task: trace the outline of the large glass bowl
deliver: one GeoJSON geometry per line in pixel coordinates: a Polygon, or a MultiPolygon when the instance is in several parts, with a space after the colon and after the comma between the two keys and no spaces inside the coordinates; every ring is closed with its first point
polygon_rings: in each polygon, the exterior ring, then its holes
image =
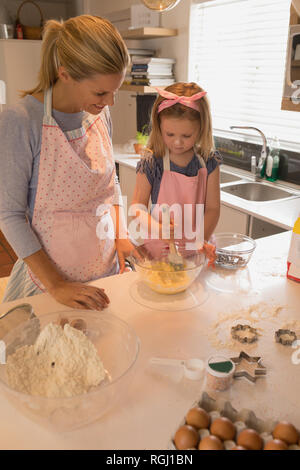
{"type": "Polygon", "coordinates": [[[142,260],[135,257],[131,258],[141,281],[149,287],[152,291],[162,294],[176,294],[185,291],[193,282],[197,277],[205,265],[205,255],[197,251],[182,250],[179,245],[175,242],[178,258],[170,257],[170,251],[166,248],[162,251],[160,256],[154,258],[152,254],[147,250],[147,246],[143,246],[138,252],[142,254],[142,260]]]}
{"type": "Polygon", "coordinates": [[[48,429],[56,431],[69,431],[87,424],[98,419],[117,403],[118,399],[126,393],[132,380],[133,367],[138,357],[140,342],[134,330],[125,322],[113,315],[96,311],[82,310],[58,312],[42,315],[18,326],[5,335],[4,340],[6,348],[6,357],[22,346],[33,344],[42,329],[49,323],[60,324],[63,319],[67,319],[70,324],[75,320],[79,320],[78,324],[85,322],[83,331],[95,346],[106,371],[106,376],[105,380],[85,394],[64,398],[51,398],[31,395],[19,392],[11,388],[7,381],[5,364],[0,364],[0,390],[19,412],[48,429]]]}
{"type": "Polygon", "coordinates": [[[256,246],[256,242],[251,238],[245,235],[237,233],[218,233],[214,235],[216,247],[216,257],[215,264],[224,268],[230,269],[234,269],[241,268],[247,265],[254,251],[256,246]]]}

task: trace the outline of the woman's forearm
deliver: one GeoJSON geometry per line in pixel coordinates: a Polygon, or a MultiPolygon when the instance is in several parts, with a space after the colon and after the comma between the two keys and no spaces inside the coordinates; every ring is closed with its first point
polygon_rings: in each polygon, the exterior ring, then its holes
{"type": "Polygon", "coordinates": [[[34,274],[40,281],[45,287],[47,291],[51,292],[51,290],[60,282],[64,280],[60,274],[57,269],[43,249],[42,249],[27,257],[23,259],[24,261],[34,274]]]}

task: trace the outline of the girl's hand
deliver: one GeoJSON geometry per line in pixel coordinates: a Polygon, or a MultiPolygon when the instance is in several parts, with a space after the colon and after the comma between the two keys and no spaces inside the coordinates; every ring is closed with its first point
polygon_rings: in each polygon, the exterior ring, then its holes
{"type": "Polygon", "coordinates": [[[79,282],[59,281],[55,286],[49,289],[49,293],[60,303],[76,309],[102,310],[107,307],[110,302],[109,298],[105,293],[104,289],[91,286],[79,282]]]}
{"type": "Polygon", "coordinates": [[[205,255],[208,259],[208,267],[212,266],[212,267],[216,266],[214,264],[215,259],[216,261],[216,256],[215,252],[216,248],[215,245],[205,242],[204,242],[203,246],[199,251],[205,254],[205,255]]]}
{"type": "Polygon", "coordinates": [[[120,269],[120,275],[124,272],[128,271],[131,269],[125,267],[125,258],[128,256],[132,255],[139,259],[142,259],[142,257],[135,247],[128,238],[126,239],[116,239],[115,242],[116,249],[119,261],[120,269]]]}

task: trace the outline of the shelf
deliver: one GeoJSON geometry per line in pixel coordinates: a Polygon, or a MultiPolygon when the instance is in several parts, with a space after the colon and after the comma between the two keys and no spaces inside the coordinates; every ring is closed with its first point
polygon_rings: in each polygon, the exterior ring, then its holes
{"type": "MultiPolygon", "coordinates": [[[[151,86],[135,85],[131,85],[123,84],[120,88],[121,91],[128,91],[141,93],[146,94],[148,93],[157,94],[156,90],[152,87],[151,86]]],[[[161,87],[161,85],[159,88],[163,89],[166,87],[161,87]]]]}
{"type": "Polygon", "coordinates": [[[145,28],[141,28],[123,31],[120,32],[121,36],[125,39],[150,39],[159,38],[172,37],[177,35],[179,30],[175,29],[148,27],[143,27],[145,28]]]}
{"type": "Polygon", "coordinates": [[[293,67],[300,67],[300,60],[292,60],[291,65],[293,67]]]}

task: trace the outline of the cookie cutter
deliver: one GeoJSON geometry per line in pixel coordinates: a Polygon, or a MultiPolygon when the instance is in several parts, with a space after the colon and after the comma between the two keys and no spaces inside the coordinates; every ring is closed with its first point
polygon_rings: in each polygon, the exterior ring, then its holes
{"type": "Polygon", "coordinates": [[[239,324],[237,325],[232,327],[231,330],[231,334],[233,339],[237,340],[242,343],[246,343],[250,344],[253,343],[258,340],[258,334],[256,329],[248,325],[245,325],[239,324]],[[238,333],[241,331],[247,331],[253,334],[254,335],[250,338],[246,337],[248,336],[243,336],[238,333]]]}
{"type": "Polygon", "coordinates": [[[199,380],[202,376],[204,369],[204,361],[200,359],[196,358],[192,358],[184,360],[182,359],[172,359],[166,358],[152,357],[149,361],[151,365],[171,366],[181,368],[185,377],[186,377],[192,380],[199,380]]]}
{"type": "Polygon", "coordinates": [[[276,342],[280,343],[285,346],[290,346],[294,343],[293,342],[297,340],[297,336],[295,332],[288,329],[278,329],[275,333],[275,338],[276,342]],[[284,335],[287,335],[291,338],[283,338],[284,335]]]}
{"type": "Polygon", "coordinates": [[[235,370],[233,378],[245,377],[252,382],[255,383],[257,378],[263,376],[265,376],[267,372],[266,367],[261,364],[261,357],[254,356],[254,357],[250,356],[246,353],[243,351],[241,351],[238,357],[230,358],[236,365],[239,365],[243,360],[250,364],[256,363],[258,365],[257,366],[254,371],[254,375],[245,367],[244,369],[240,370],[235,370]]]}

